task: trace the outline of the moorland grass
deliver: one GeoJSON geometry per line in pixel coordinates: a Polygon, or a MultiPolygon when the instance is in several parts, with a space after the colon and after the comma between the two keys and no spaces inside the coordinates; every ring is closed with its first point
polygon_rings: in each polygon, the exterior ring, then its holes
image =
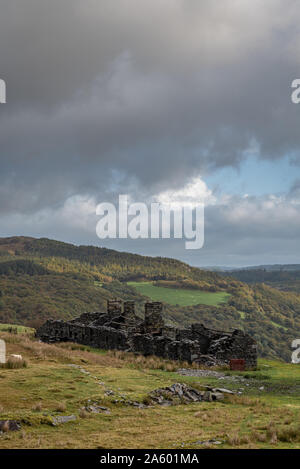
{"type": "Polygon", "coordinates": [[[0,333],[1,337],[6,340],[8,353],[21,354],[29,365],[25,368],[0,370],[0,420],[16,419],[21,422],[22,430],[18,432],[5,432],[0,437],[0,448],[189,448],[210,447],[209,443],[201,446],[196,442],[216,439],[222,442],[219,448],[300,448],[299,427],[300,398],[296,388],[299,384],[299,369],[297,365],[261,360],[257,371],[241,373],[249,378],[241,382],[226,381],[235,373],[221,370],[230,375],[221,381],[208,377],[204,378],[183,376],[177,373],[175,365],[155,357],[141,357],[123,352],[100,351],[90,348],[84,350],[74,344],[60,344],[52,345],[40,343],[26,334],[0,333]],[[237,389],[244,388],[242,395],[229,396],[222,402],[204,402],[166,407],[157,406],[141,409],[122,403],[119,397],[125,395],[125,399],[143,401],[151,390],[169,385],[177,381],[196,386],[215,385],[237,389]],[[89,402],[96,402],[109,408],[110,413],[92,414],[81,411],[89,402]],[[54,416],[72,414],[78,419],[55,427],[50,424],[54,416]],[[105,394],[106,388],[114,392],[111,396],[105,394]],[[82,368],[91,374],[82,373],[82,368]]]}

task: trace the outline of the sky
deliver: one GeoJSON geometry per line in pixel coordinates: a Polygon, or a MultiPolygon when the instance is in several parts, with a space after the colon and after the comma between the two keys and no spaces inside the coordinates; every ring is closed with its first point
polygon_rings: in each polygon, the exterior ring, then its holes
{"type": "Polygon", "coordinates": [[[89,244],[154,256],[176,257],[197,266],[220,265],[236,266],[279,263],[300,263],[299,243],[300,227],[300,106],[291,102],[291,82],[300,76],[300,15],[299,0],[150,0],[84,0],[0,0],[0,78],[6,81],[8,101],[0,106],[0,236],[22,235],[52,238],[77,244],[89,244]],[[182,239],[99,239],[96,234],[96,206],[103,202],[117,203],[118,194],[128,194],[133,201],[146,203],[167,198],[173,201],[186,198],[205,205],[205,245],[200,250],[187,250],[182,239]]]}

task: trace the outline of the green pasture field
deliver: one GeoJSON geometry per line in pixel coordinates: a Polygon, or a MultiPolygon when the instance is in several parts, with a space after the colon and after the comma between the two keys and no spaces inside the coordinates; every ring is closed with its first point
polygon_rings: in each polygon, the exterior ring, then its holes
{"type": "Polygon", "coordinates": [[[130,281],[127,285],[134,287],[138,292],[154,301],[161,301],[171,305],[190,306],[200,304],[212,306],[217,306],[222,303],[226,303],[231,295],[225,292],[210,292],[198,290],[186,289],[180,289],[161,287],[156,286],[151,282],[136,282],[130,281]]]}

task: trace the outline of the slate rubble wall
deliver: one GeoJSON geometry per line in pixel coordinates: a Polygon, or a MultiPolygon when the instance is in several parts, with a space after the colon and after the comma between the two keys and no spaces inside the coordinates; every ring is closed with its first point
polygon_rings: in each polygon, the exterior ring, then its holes
{"type": "Polygon", "coordinates": [[[162,306],[158,303],[146,303],[145,321],[141,320],[135,316],[133,302],[127,302],[124,312],[120,311],[120,302],[115,300],[112,304],[108,303],[108,313],[84,313],[78,318],[65,322],[61,320],[49,320],[37,330],[37,337],[46,342],[71,341],[103,349],[113,349],[136,352],[145,355],[155,355],[167,359],[203,363],[214,360],[218,363],[229,363],[230,359],[244,359],[247,368],[257,368],[257,353],[256,342],[248,335],[241,331],[237,330],[231,333],[219,331],[215,331],[197,323],[186,329],[177,329],[169,326],[165,326],[162,317],[162,306]]]}

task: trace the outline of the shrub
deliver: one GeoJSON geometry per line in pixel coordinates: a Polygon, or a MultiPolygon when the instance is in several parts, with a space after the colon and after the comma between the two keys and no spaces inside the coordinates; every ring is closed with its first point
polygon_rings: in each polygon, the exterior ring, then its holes
{"type": "Polygon", "coordinates": [[[66,410],[66,404],[63,402],[61,402],[57,404],[56,411],[59,412],[65,412],[66,410]]]}
{"type": "Polygon", "coordinates": [[[285,428],[279,431],[277,435],[279,441],[286,442],[300,441],[300,425],[296,425],[298,426],[292,426],[288,428],[285,428]]]}
{"type": "Polygon", "coordinates": [[[28,365],[26,360],[22,359],[22,360],[11,358],[9,358],[6,363],[4,363],[0,364],[0,368],[8,369],[12,369],[27,368],[28,365]]]}
{"type": "Polygon", "coordinates": [[[36,411],[40,412],[42,409],[42,403],[40,402],[35,404],[32,406],[32,411],[36,411]]]}
{"type": "Polygon", "coordinates": [[[89,418],[90,416],[88,412],[84,409],[80,409],[79,416],[81,418],[89,418]]]}
{"type": "Polygon", "coordinates": [[[236,434],[227,435],[227,443],[231,446],[238,446],[242,443],[241,442],[239,435],[235,433],[236,434]]]}

